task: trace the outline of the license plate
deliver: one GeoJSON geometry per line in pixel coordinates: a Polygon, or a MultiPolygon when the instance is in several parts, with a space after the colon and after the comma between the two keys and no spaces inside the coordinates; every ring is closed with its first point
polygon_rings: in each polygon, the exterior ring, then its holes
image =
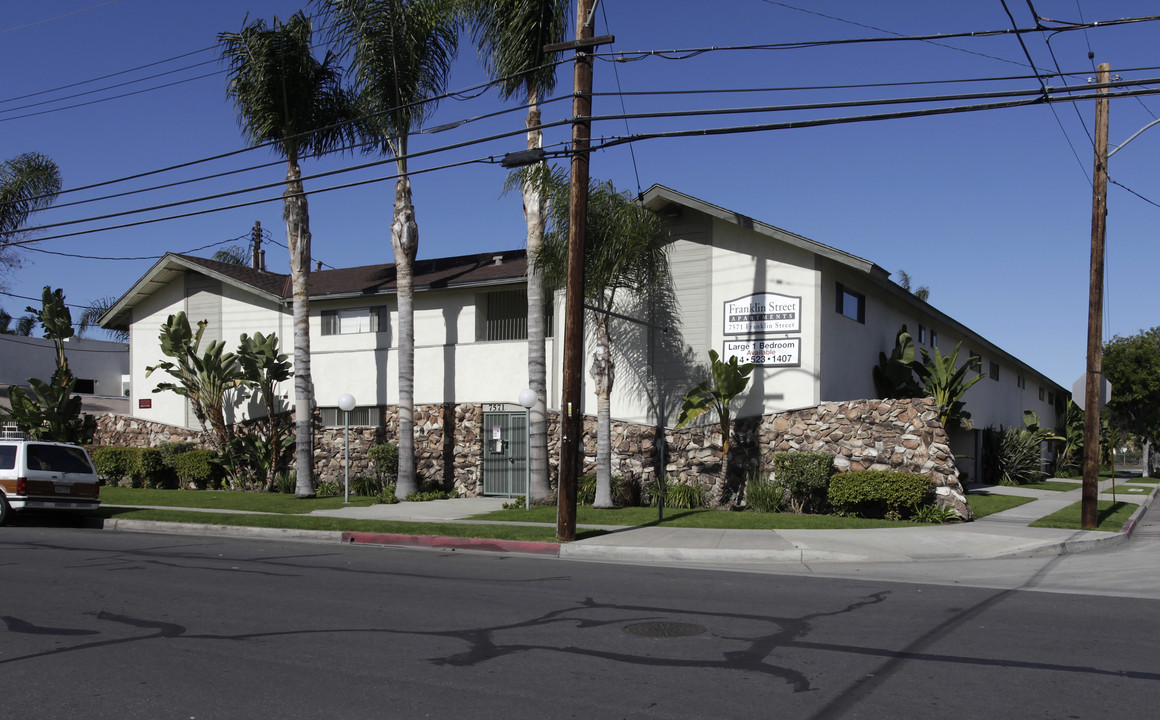
{"type": "Polygon", "coordinates": [[[64,494],[66,495],[71,494],[71,486],[65,485],[55,485],[55,494],[64,494]]]}

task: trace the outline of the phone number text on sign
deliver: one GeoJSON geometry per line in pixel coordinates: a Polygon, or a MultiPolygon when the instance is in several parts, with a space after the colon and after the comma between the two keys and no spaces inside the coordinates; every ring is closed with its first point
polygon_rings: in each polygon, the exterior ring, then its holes
{"type": "Polygon", "coordinates": [[[739,363],[747,363],[763,367],[797,367],[801,365],[800,356],[800,338],[730,340],[724,343],[723,359],[727,362],[730,357],[737,357],[739,363]]]}

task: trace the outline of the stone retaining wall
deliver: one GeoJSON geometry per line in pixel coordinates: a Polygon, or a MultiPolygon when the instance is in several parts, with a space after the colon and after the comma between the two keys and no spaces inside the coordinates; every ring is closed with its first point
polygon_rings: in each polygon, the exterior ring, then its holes
{"type": "MultiPolygon", "coordinates": [[[[971,516],[948,443],[932,398],[909,400],[866,400],[830,403],[782,414],[739,420],[736,424],[727,477],[722,471],[722,442],[715,424],[666,431],[665,468],[669,481],[703,485],[713,504],[736,504],[748,472],[772,468],[772,454],[787,451],[823,451],[834,455],[838,471],[869,469],[913,472],[929,476],[939,502],[956,510],[965,519],[971,516]]],[[[469,496],[482,494],[481,468],[483,452],[482,406],[473,404],[418,405],[415,410],[416,477],[421,482],[428,480],[447,485],[450,478],[456,492],[469,496]]],[[[661,458],[656,428],[615,421],[611,425],[614,473],[644,487],[654,481],[661,458]]],[[[137,419],[108,415],[96,419],[95,444],[152,446],[171,441],[203,442],[203,434],[137,419]]],[[[374,474],[367,456],[371,445],[397,441],[397,414],[387,411],[384,426],[350,428],[350,476],[374,474]]],[[[343,482],[344,428],[322,428],[315,424],[315,471],[317,480],[343,482]]],[[[585,417],[583,440],[583,473],[595,472],[596,419],[585,417]]],[[[559,416],[549,413],[550,484],[556,484],[559,435],[559,416]]]]}

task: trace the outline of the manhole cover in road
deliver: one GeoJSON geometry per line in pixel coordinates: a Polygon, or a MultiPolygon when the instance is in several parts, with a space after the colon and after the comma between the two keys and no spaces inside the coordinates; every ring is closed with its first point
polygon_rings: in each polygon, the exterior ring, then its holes
{"type": "Polygon", "coordinates": [[[625,626],[624,631],[631,634],[647,637],[685,637],[697,635],[707,632],[707,628],[692,623],[672,622],[646,622],[625,626]]]}

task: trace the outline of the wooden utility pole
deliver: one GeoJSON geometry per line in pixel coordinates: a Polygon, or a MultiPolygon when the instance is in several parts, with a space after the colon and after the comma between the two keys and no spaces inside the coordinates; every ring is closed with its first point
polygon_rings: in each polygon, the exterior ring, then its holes
{"type": "MultiPolygon", "coordinates": [[[[1100,87],[1096,108],[1091,245],[1091,258],[1085,398],[1085,412],[1083,458],[1083,475],[1081,505],[1081,527],[1094,530],[1098,525],[1098,484],[1100,417],[1100,392],[1103,384],[1102,371],[1102,320],[1106,217],[1109,108],[1108,87],[1100,87]]],[[[1110,65],[1102,62],[1097,69],[1097,83],[1106,86],[1110,78],[1110,65]]]]}
{"type": "Polygon", "coordinates": [[[582,373],[584,342],[583,315],[584,264],[589,173],[589,160],[592,77],[593,68],[590,43],[594,34],[591,20],[594,0],[577,0],[577,43],[574,67],[574,92],[567,277],[566,287],[563,372],[563,393],[561,409],[561,438],[559,458],[557,539],[562,542],[575,540],[576,529],[577,480],[579,475],[581,454],[580,447],[583,432],[582,393],[582,373]]]}

